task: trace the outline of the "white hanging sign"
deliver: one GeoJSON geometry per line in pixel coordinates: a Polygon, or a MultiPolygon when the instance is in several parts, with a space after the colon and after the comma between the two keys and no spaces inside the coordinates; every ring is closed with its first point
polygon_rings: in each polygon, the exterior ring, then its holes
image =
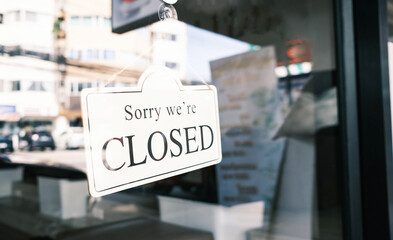
{"type": "Polygon", "coordinates": [[[155,67],[148,70],[142,75],[136,87],[132,88],[113,88],[83,89],[81,98],[85,137],[87,165],[87,172],[90,194],[96,197],[105,195],[177,175],[219,163],[221,159],[221,147],[217,95],[216,87],[203,85],[195,86],[184,86],[173,72],[166,68],[155,67]]]}

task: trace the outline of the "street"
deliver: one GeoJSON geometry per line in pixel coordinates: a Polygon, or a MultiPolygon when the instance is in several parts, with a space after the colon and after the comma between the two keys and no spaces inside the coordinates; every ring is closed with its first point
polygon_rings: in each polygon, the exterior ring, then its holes
{"type": "Polygon", "coordinates": [[[44,151],[16,151],[13,153],[9,154],[10,160],[15,163],[34,164],[42,164],[50,166],[62,166],[74,168],[85,172],[86,167],[85,158],[85,153],[84,149],[72,150],[58,150],[52,151],[48,149],[44,151]]]}

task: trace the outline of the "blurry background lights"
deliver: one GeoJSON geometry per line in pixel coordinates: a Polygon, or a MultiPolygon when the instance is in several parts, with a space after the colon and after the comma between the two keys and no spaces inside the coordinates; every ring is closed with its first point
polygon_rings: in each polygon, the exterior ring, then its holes
{"type": "Polygon", "coordinates": [[[312,69],[312,64],[309,62],[303,62],[302,64],[301,62],[301,67],[302,73],[310,73],[312,69]]]}
{"type": "Polygon", "coordinates": [[[176,0],[164,0],[162,1],[168,4],[174,4],[178,1],[176,0]]]}
{"type": "Polygon", "coordinates": [[[33,134],[32,137],[31,137],[33,141],[37,141],[39,139],[39,135],[37,134],[33,134]]]}
{"type": "Polygon", "coordinates": [[[300,65],[298,64],[290,64],[288,67],[288,68],[290,75],[299,75],[301,72],[300,65]]]}
{"type": "Polygon", "coordinates": [[[310,62],[303,62],[301,63],[291,64],[287,66],[279,66],[275,68],[275,70],[277,77],[282,78],[283,78],[289,75],[294,76],[302,74],[307,74],[311,72],[312,70],[312,63],[310,62]]]}
{"type": "Polygon", "coordinates": [[[277,77],[282,78],[283,78],[288,76],[288,72],[286,66],[279,66],[275,68],[275,72],[277,76],[277,77]]]}
{"type": "Polygon", "coordinates": [[[312,69],[312,63],[308,62],[301,62],[303,63],[290,64],[288,67],[289,75],[296,76],[294,75],[305,74],[310,73],[312,69]]]}

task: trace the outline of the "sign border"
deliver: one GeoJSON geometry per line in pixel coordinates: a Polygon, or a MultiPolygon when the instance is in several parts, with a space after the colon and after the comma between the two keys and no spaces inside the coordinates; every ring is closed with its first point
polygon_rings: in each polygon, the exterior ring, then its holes
{"type": "Polygon", "coordinates": [[[144,72],[138,81],[138,85],[135,87],[124,87],[118,88],[114,87],[106,88],[97,88],[83,89],[82,92],[81,101],[83,121],[87,120],[87,122],[83,122],[84,130],[85,142],[88,147],[85,151],[86,159],[86,164],[89,193],[94,197],[98,197],[124,190],[174,176],[220,163],[222,159],[220,124],[218,108],[218,100],[216,87],[212,85],[207,86],[205,85],[201,85],[183,86],[180,80],[173,72],[173,71],[165,67],[151,67],[144,72]],[[217,111],[215,114],[217,125],[218,157],[217,159],[213,159],[183,168],[137,180],[125,183],[102,190],[97,190],[93,168],[92,149],[90,142],[90,120],[88,114],[88,108],[87,99],[89,95],[96,94],[126,93],[132,93],[143,92],[143,86],[146,80],[149,76],[158,71],[163,71],[171,76],[176,82],[179,92],[192,90],[193,91],[213,91],[215,101],[211,104],[214,104],[217,111]]]}

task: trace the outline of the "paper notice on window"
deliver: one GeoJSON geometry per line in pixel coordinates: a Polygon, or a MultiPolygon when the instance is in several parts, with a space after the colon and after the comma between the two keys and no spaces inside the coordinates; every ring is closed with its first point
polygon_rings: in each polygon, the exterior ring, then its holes
{"type": "Polygon", "coordinates": [[[218,198],[220,204],[229,206],[248,202],[265,201],[265,212],[269,210],[276,188],[279,168],[284,148],[284,139],[272,140],[283,121],[283,116],[278,91],[278,82],[274,71],[276,61],[273,47],[267,47],[259,50],[222,59],[211,62],[213,83],[217,86],[218,92],[223,158],[221,164],[217,166],[218,198]]]}

